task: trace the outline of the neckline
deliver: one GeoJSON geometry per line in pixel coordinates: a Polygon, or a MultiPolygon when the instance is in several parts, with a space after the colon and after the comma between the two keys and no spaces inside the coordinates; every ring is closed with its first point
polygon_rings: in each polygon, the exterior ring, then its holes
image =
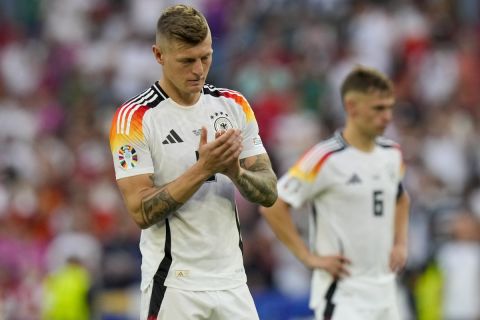
{"type": "Polygon", "coordinates": [[[335,130],[335,134],[336,138],[346,147],[348,147],[354,150],[359,153],[366,155],[370,155],[374,153],[378,144],[377,145],[377,140],[375,139],[373,148],[369,151],[365,151],[358,148],[348,143],[343,135],[343,128],[335,130]]]}
{"type": "Polygon", "coordinates": [[[189,110],[194,109],[200,104],[201,104],[204,94],[204,88],[201,89],[200,95],[197,101],[193,104],[188,106],[179,104],[179,103],[169,96],[166,92],[161,86],[159,82],[159,80],[158,80],[154,82],[154,87],[158,92],[165,100],[170,99],[170,101],[174,106],[184,110],[189,110]]]}

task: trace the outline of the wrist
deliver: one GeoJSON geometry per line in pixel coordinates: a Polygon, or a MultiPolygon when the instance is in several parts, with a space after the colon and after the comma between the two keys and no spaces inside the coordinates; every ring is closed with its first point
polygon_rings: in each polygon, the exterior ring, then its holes
{"type": "Polygon", "coordinates": [[[303,251],[299,253],[298,254],[298,258],[306,267],[310,268],[310,261],[309,256],[310,258],[310,252],[308,251],[303,251]]]}
{"type": "Polygon", "coordinates": [[[393,248],[396,248],[398,250],[407,250],[407,243],[403,242],[396,242],[393,244],[393,248]]]}
{"type": "Polygon", "coordinates": [[[240,180],[243,175],[244,175],[245,171],[242,167],[238,166],[239,167],[235,170],[227,171],[226,174],[231,180],[235,183],[240,180]]]}
{"type": "Polygon", "coordinates": [[[214,172],[211,172],[207,170],[198,162],[196,162],[191,168],[192,172],[196,178],[197,178],[202,181],[206,181],[208,178],[214,174],[214,172]]]}

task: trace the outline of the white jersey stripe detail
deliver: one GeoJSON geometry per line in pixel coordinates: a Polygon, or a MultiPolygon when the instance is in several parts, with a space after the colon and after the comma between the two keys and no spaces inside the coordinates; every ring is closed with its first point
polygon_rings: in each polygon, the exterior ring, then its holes
{"type": "Polygon", "coordinates": [[[146,95],[143,97],[137,102],[132,103],[129,107],[126,108],[123,114],[121,122],[121,131],[124,135],[126,131],[126,126],[127,118],[128,118],[131,111],[137,104],[143,104],[145,100],[149,98],[150,96],[154,94],[154,90],[150,90],[147,95],[146,95]]]}
{"type": "Polygon", "coordinates": [[[127,116],[131,109],[132,110],[135,106],[135,105],[144,103],[144,101],[154,94],[154,90],[150,90],[148,94],[143,97],[137,102],[132,102],[129,106],[125,106],[121,121],[121,124],[120,133],[125,134],[126,122],[127,116]]]}
{"type": "Polygon", "coordinates": [[[233,90],[220,88],[218,88],[216,89],[220,92],[225,92],[233,94],[240,96],[243,96],[238,92],[233,90]]]}
{"type": "Polygon", "coordinates": [[[130,99],[127,103],[122,106],[118,114],[117,119],[117,127],[116,125],[117,130],[117,134],[120,134],[121,132],[121,119],[122,119],[124,114],[127,110],[130,105],[141,99],[146,94],[147,94],[150,89],[148,89],[146,90],[134,98],[130,99]]]}
{"type": "Polygon", "coordinates": [[[341,144],[333,143],[328,144],[330,145],[321,145],[313,149],[310,153],[306,158],[306,159],[302,161],[301,166],[304,169],[308,171],[309,170],[315,167],[320,160],[322,158],[329,153],[339,149],[341,148],[341,144]]]}
{"type": "Polygon", "coordinates": [[[330,152],[338,149],[342,146],[336,139],[332,138],[332,139],[327,140],[323,143],[319,144],[309,151],[305,158],[302,161],[302,168],[313,168],[317,163],[321,157],[330,152]]]}
{"type": "MultiPolygon", "coordinates": [[[[131,121],[135,112],[143,105],[141,104],[139,104],[132,109],[128,117],[125,133],[128,135],[129,134],[131,121]]],[[[157,94],[154,94],[154,96],[144,103],[147,104],[155,100],[158,96],[157,94]]]]}
{"type": "Polygon", "coordinates": [[[129,102],[122,106],[117,117],[117,124],[116,126],[117,130],[117,134],[120,134],[121,130],[121,129],[120,125],[123,114],[124,113],[126,108],[136,101],[140,99],[151,90],[149,88],[137,96],[129,100],[129,102]]]}
{"type": "Polygon", "coordinates": [[[381,136],[379,137],[377,137],[376,142],[378,145],[386,147],[399,147],[399,144],[392,140],[381,136]]]}

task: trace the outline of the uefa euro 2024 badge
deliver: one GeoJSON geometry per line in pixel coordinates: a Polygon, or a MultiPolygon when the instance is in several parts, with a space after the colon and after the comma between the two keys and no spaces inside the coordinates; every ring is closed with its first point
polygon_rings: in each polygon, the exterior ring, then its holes
{"type": "Polygon", "coordinates": [[[123,169],[127,169],[125,170],[131,169],[135,167],[138,160],[138,157],[136,151],[132,146],[128,145],[124,145],[119,148],[118,153],[118,158],[123,169]]]}

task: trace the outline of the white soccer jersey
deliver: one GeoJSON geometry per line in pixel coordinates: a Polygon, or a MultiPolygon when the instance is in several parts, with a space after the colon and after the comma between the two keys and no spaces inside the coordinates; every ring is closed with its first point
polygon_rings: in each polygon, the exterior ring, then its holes
{"type": "MultiPolygon", "coordinates": [[[[201,127],[205,126],[208,131],[208,141],[214,140],[216,131],[232,128],[241,129],[243,137],[243,149],[240,158],[266,153],[259,135],[258,128],[253,112],[246,99],[236,91],[216,88],[206,84],[197,103],[189,107],[182,107],[169,98],[157,82],[141,94],[124,103],[117,111],[114,117],[111,130],[110,141],[117,179],[153,172],[156,185],[160,186],[170,182],[182,174],[197,161],[201,127]]],[[[222,290],[236,287],[246,282],[246,275],[243,267],[242,248],[238,216],[234,199],[234,186],[230,179],[221,174],[216,174],[208,179],[192,197],[177,211],[161,222],[141,232],[140,247],[142,254],[142,291],[148,286],[154,277],[166,286],[189,290],[222,290]]]]}
{"type": "MultiPolygon", "coordinates": [[[[295,208],[311,202],[314,210],[311,221],[312,251],[321,255],[343,254],[352,261],[348,268],[352,275],[336,283],[334,300],[356,300],[364,306],[386,304],[391,303],[394,296],[394,276],[389,268],[389,257],[393,242],[395,206],[398,193],[401,189],[401,181],[404,169],[400,150],[397,144],[383,138],[378,138],[375,148],[372,152],[363,152],[348,145],[342,137],[339,131],[330,139],[319,143],[310,150],[279,180],[278,187],[279,196],[295,208]]],[[[312,278],[311,308],[314,308],[325,302],[327,292],[334,279],[324,270],[314,270],[312,278]]]]}

